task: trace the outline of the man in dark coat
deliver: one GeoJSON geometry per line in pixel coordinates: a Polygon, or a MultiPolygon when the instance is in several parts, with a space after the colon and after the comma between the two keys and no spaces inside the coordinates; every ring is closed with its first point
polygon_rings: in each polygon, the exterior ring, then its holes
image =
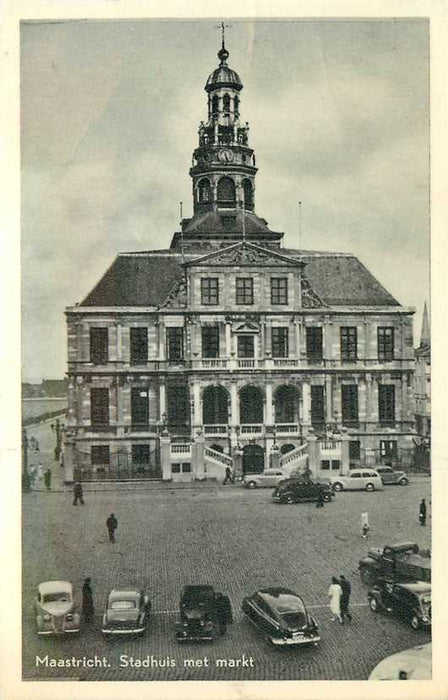
{"type": "Polygon", "coordinates": [[[419,510],[419,519],[421,526],[425,526],[426,524],[426,520],[427,510],[425,500],[424,498],[420,503],[419,510]]]}
{"type": "Polygon", "coordinates": [[[324,494],[322,489],[321,489],[318,494],[316,505],[316,508],[323,508],[324,506],[324,494]]]}
{"type": "Polygon", "coordinates": [[[44,474],[44,483],[47,490],[49,490],[51,489],[51,485],[52,473],[50,468],[47,468],[44,474]]]}
{"type": "Polygon", "coordinates": [[[93,621],[94,614],[94,610],[93,595],[91,585],[91,581],[90,577],[86,577],[83,584],[82,593],[82,610],[83,618],[85,622],[89,623],[93,621]]]}
{"type": "Polygon", "coordinates": [[[113,513],[107,518],[106,523],[109,535],[109,539],[111,542],[115,542],[115,530],[116,530],[118,526],[118,522],[114,514],[113,513]]]}
{"type": "Polygon", "coordinates": [[[77,505],[78,501],[82,504],[84,504],[82,483],[78,482],[75,482],[73,489],[74,498],[73,503],[73,505],[77,505]]]}
{"type": "Polygon", "coordinates": [[[351,614],[349,611],[349,603],[351,592],[351,586],[350,582],[346,579],[344,575],[340,575],[339,580],[340,585],[342,590],[342,594],[340,599],[340,603],[341,617],[343,622],[346,617],[348,620],[352,620],[351,614]]]}
{"type": "Polygon", "coordinates": [[[223,485],[226,485],[228,482],[233,483],[232,475],[232,471],[230,467],[228,465],[225,469],[225,478],[223,482],[223,485]]]}

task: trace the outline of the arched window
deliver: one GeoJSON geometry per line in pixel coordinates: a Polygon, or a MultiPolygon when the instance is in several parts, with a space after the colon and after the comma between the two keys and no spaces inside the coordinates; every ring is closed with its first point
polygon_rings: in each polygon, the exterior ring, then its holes
{"type": "Polygon", "coordinates": [[[234,100],[234,112],[236,117],[240,116],[239,115],[239,99],[238,95],[235,95],[234,100]]]}
{"type": "Polygon", "coordinates": [[[211,386],[204,389],[203,400],[203,423],[207,425],[215,425],[217,424],[228,425],[228,410],[229,398],[226,389],[220,386],[211,386]]]}
{"type": "Polygon", "coordinates": [[[223,111],[226,112],[230,112],[230,96],[227,94],[225,94],[223,98],[223,111]]]}
{"type": "Polygon", "coordinates": [[[245,206],[246,209],[253,209],[253,190],[252,183],[246,178],[243,182],[243,186],[245,206]]]}
{"type": "Polygon", "coordinates": [[[275,402],[275,422],[279,424],[289,424],[298,422],[298,407],[299,395],[296,387],[290,386],[282,386],[277,389],[274,396],[275,402]]]}
{"type": "Polygon", "coordinates": [[[214,95],[212,99],[212,112],[214,115],[219,113],[219,99],[218,95],[214,95]]]}
{"type": "Polygon", "coordinates": [[[211,201],[211,189],[209,180],[206,178],[201,179],[198,185],[198,202],[202,203],[211,201]]]}
{"type": "Polygon", "coordinates": [[[219,180],[217,190],[217,196],[219,202],[236,202],[236,192],[234,180],[228,177],[224,177],[219,180]]]}

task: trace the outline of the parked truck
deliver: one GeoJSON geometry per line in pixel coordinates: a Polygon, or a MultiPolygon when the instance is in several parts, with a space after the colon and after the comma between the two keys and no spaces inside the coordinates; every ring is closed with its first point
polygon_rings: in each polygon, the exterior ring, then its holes
{"type": "Polygon", "coordinates": [[[398,582],[423,581],[431,582],[431,559],[429,550],[419,550],[418,544],[411,542],[405,542],[391,545],[386,545],[382,548],[371,548],[366,556],[359,561],[359,570],[362,582],[368,585],[373,585],[378,581],[386,579],[398,582]]]}

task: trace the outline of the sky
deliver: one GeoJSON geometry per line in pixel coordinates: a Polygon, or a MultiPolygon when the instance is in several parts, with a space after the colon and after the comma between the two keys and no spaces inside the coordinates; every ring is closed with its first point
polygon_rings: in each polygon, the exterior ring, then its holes
{"type": "MultiPolygon", "coordinates": [[[[206,118],[207,95],[203,89],[208,75],[218,64],[220,33],[218,21],[86,21],[23,23],[21,31],[22,288],[22,367],[24,381],[63,377],[66,370],[66,331],[64,309],[83,300],[119,252],[168,248],[174,231],[179,229],[179,201],[183,202],[183,217],[192,216],[191,180],[188,174],[200,121],[206,118]]],[[[285,231],[284,246],[354,253],[403,305],[417,308],[414,335],[418,345],[424,301],[429,301],[429,49],[427,20],[355,20],[241,21],[231,18],[225,34],[230,66],[242,77],[241,117],[250,124],[249,142],[257,158],[255,209],[275,231],[285,231]],[[299,226],[298,201],[302,204],[299,226]]]]}

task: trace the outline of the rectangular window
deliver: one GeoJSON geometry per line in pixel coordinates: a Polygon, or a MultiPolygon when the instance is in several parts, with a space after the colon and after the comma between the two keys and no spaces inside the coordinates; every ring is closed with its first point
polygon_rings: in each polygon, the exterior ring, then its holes
{"type": "Polygon", "coordinates": [[[324,428],[325,420],[325,411],[324,388],[323,386],[317,386],[311,386],[311,422],[312,426],[318,429],[324,428]]]}
{"type": "Polygon", "coordinates": [[[92,466],[102,466],[110,464],[110,449],[108,445],[91,445],[91,462],[92,466]]]}
{"type": "Polygon", "coordinates": [[[289,355],[289,329],[286,327],[273,327],[271,331],[272,351],[272,356],[276,358],[287,358],[289,355]]]}
{"type": "Polygon", "coordinates": [[[90,361],[96,365],[106,364],[108,361],[108,328],[90,327],[90,361]]]}
{"type": "Polygon", "coordinates": [[[318,363],[322,362],[323,356],[323,334],[322,327],[308,327],[306,330],[306,347],[307,359],[309,363],[318,363]]]}
{"type": "Polygon", "coordinates": [[[171,426],[185,426],[190,424],[190,400],[189,387],[184,385],[167,386],[167,412],[168,424],[171,426]]]}
{"type": "Polygon", "coordinates": [[[254,336],[248,335],[242,335],[237,337],[238,355],[239,358],[254,358],[254,336]]]}
{"type": "Polygon", "coordinates": [[[251,305],[254,303],[253,298],[253,278],[236,278],[236,303],[243,305],[251,305]]]}
{"type": "Polygon", "coordinates": [[[202,328],[202,358],[219,358],[219,326],[206,326],[202,328]]]}
{"type": "Polygon", "coordinates": [[[357,327],[340,327],[340,338],[341,360],[344,361],[356,361],[357,357],[357,327]]]}
{"type": "Polygon", "coordinates": [[[217,305],[219,302],[219,289],[218,278],[201,278],[201,305],[217,305]]]}
{"type": "Polygon", "coordinates": [[[148,329],[145,327],[132,327],[130,330],[130,361],[132,365],[146,364],[148,360],[148,329]]]}
{"type": "Polygon", "coordinates": [[[349,426],[357,424],[359,419],[358,416],[358,385],[342,385],[341,390],[342,412],[342,423],[349,426]]]}
{"type": "Polygon", "coordinates": [[[378,327],[377,332],[378,354],[378,359],[383,361],[394,360],[394,328],[388,327],[378,327]]]}
{"type": "Polygon", "coordinates": [[[271,305],[284,305],[288,304],[288,282],[287,278],[279,277],[280,278],[271,278],[271,305]]]}
{"type": "Polygon", "coordinates": [[[172,328],[167,328],[166,331],[167,358],[169,362],[173,362],[182,361],[184,356],[183,337],[183,327],[174,327],[172,328]]]}
{"type": "Polygon", "coordinates": [[[321,460],[321,470],[329,470],[330,468],[330,460],[321,460]]]}
{"type": "Polygon", "coordinates": [[[385,424],[393,424],[395,421],[395,385],[379,385],[378,387],[378,408],[379,422],[385,424]]]}
{"type": "Polygon", "coordinates": [[[331,470],[335,471],[339,471],[340,469],[340,460],[331,460],[331,470]]]}
{"type": "Polygon", "coordinates": [[[109,392],[108,388],[92,388],[90,391],[91,419],[91,425],[109,425],[109,392]]]}
{"type": "Polygon", "coordinates": [[[131,387],[131,422],[133,427],[147,427],[149,423],[149,413],[148,388],[131,387]]]}
{"type": "Polygon", "coordinates": [[[356,462],[360,460],[361,458],[361,444],[359,440],[351,440],[349,443],[349,460],[352,461],[356,462]]]}

